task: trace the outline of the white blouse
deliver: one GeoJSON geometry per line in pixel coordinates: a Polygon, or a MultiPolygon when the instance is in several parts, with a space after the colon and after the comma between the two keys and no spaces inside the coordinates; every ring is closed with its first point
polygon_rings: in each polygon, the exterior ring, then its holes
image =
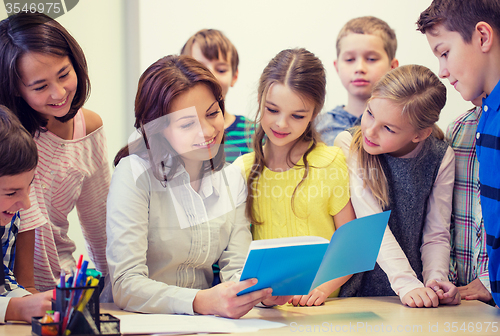
{"type": "Polygon", "coordinates": [[[246,197],[245,181],[238,167],[226,166],[220,172],[207,173],[202,179],[199,193],[192,189],[189,176],[182,165],[165,187],[154,177],[147,161],[135,155],[131,155],[122,159],[116,168],[112,178],[108,199],[107,220],[107,257],[114,301],[122,309],[139,312],[193,314],[193,302],[198,290],[210,288],[213,278],[212,264],[219,260],[221,281],[238,281],[252,239],[249,223],[244,214],[246,197]]]}

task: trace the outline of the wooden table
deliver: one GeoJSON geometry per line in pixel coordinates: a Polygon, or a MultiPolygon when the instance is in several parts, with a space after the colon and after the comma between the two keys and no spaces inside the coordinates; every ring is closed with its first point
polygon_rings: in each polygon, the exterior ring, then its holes
{"type": "MultiPolygon", "coordinates": [[[[397,297],[373,297],[369,298],[337,298],[328,300],[324,306],[316,307],[294,307],[290,305],[273,308],[255,308],[243,318],[259,318],[283,323],[288,326],[278,329],[262,330],[257,335],[308,335],[313,333],[327,335],[343,334],[352,335],[447,335],[500,335],[500,310],[478,301],[464,301],[458,306],[441,306],[437,308],[409,308],[402,305],[397,297]]],[[[26,324],[13,324],[9,323],[0,327],[0,336],[31,336],[31,326],[26,324]]],[[[109,313],[118,317],[122,314],[130,314],[119,309],[113,304],[101,304],[101,312],[109,313]]],[[[238,334],[256,336],[256,333],[238,334]]]]}

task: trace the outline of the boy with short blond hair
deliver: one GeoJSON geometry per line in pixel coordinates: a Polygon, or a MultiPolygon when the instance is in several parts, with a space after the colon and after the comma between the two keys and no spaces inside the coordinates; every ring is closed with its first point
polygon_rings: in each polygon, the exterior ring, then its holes
{"type": "MultiPolygon", "coordinates": [[[[237,80],[238,74],[239,57],[236,48],[226,36],[221,31],[214,29],[202,29],[188,39],[181,51],[181,54],[191,56],[203,64],[214,74],[222,88],[222,93],[224,100],[230,87],[233,87],[237,80]]],[[[226,108],[224,116],[225,139],[224,148],[227,162],[231,163],[239,156],[247,153],[251,151],[251,139],[254,129],[251,121],[241,115],[234,115],[229,113],[226,108]]]]}
{"type": "Polygon", "coordinates": [[[352,19],[346,23],[339,33],[336,41],[337,59],[333,62],[343,85],[348,93],[347,105],[339,106],[317,118],[317,129],[320,133],[324,142],[328,145],[333,145],[336,136],[342,131],[359,124],[374,85],[384,74],[400,65],[395,57],[397,46],[397,41],[395,33],[384,20],[371,16],[365,16],[352,19]]]}
{"type": "Polygon", "coordinates": [[[417,22],[418,30],[425,34],[433,52],[439,60],[440,69],[439,74],[441,78],[448,78],[450,82],[466,101],[472,101],[484,92],[487,96],[483,99],[482,114],[477,128],[476,139],[476,152],[479,163],[479,172],[481,205],[486,235],[487,252],[489,259],[489,273],[492,297],[498,306],[500,302],[500,175],[498,171],[500,164],[500,20],[500,0],[434,0],[428,8],[422,12],[417,22]]]}

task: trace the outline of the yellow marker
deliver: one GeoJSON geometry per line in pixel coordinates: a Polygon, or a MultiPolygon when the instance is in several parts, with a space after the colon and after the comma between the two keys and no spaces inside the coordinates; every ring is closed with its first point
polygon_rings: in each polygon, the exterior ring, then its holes
{"type": "MultiPolygon", "coordinates": [[[[93,288],[86,290],[80,302],[77,306],[76,310],[82,312],[84,308],[90,299],[95,289],[93,288]]],[[[94,287],[98,285],[99,281],[99,279],[97,279],[93,278],[90,282],[90,287],[94,287]]]]}
{"type": "MultiPolygon", "coordinates": [[[[81,299],[75,310],[79,312],[83,312],[84,309],[91,297],[95,289],[91,288],[84,291],[86,292],[83,294],[81,299]]],[[[94,287],[98,285],[100,279],[92,278],[90,282],[90,287],[94,287]]],[[[65,330],[65,335],[69,335],[71,334],[71,330],[69,328],[65,330]]]]}

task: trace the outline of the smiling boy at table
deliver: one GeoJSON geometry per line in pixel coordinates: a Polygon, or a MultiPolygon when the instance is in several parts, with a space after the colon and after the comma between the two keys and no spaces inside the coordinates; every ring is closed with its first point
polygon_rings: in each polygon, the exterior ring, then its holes
{"type": "Polygon", "coordinates": [[[0,105],[0,221],[3,230],[2,241],[3,263],[5,283],[5,289],[0,295],[0,322],[19,320],[31,322],[31,317],[42,315],[51,308],[50,300],[52,295],[50,291],[33,295],[18,284],[13,272],[16,247],[24,249],[34,248],[34,246],[21,245],[17,240],[20,220],[19,209],[26,209],[30,207],[29,193],[38,159],[36,144],[31,136],[20,123],[16,116],[4,106],[0,105]]]}

